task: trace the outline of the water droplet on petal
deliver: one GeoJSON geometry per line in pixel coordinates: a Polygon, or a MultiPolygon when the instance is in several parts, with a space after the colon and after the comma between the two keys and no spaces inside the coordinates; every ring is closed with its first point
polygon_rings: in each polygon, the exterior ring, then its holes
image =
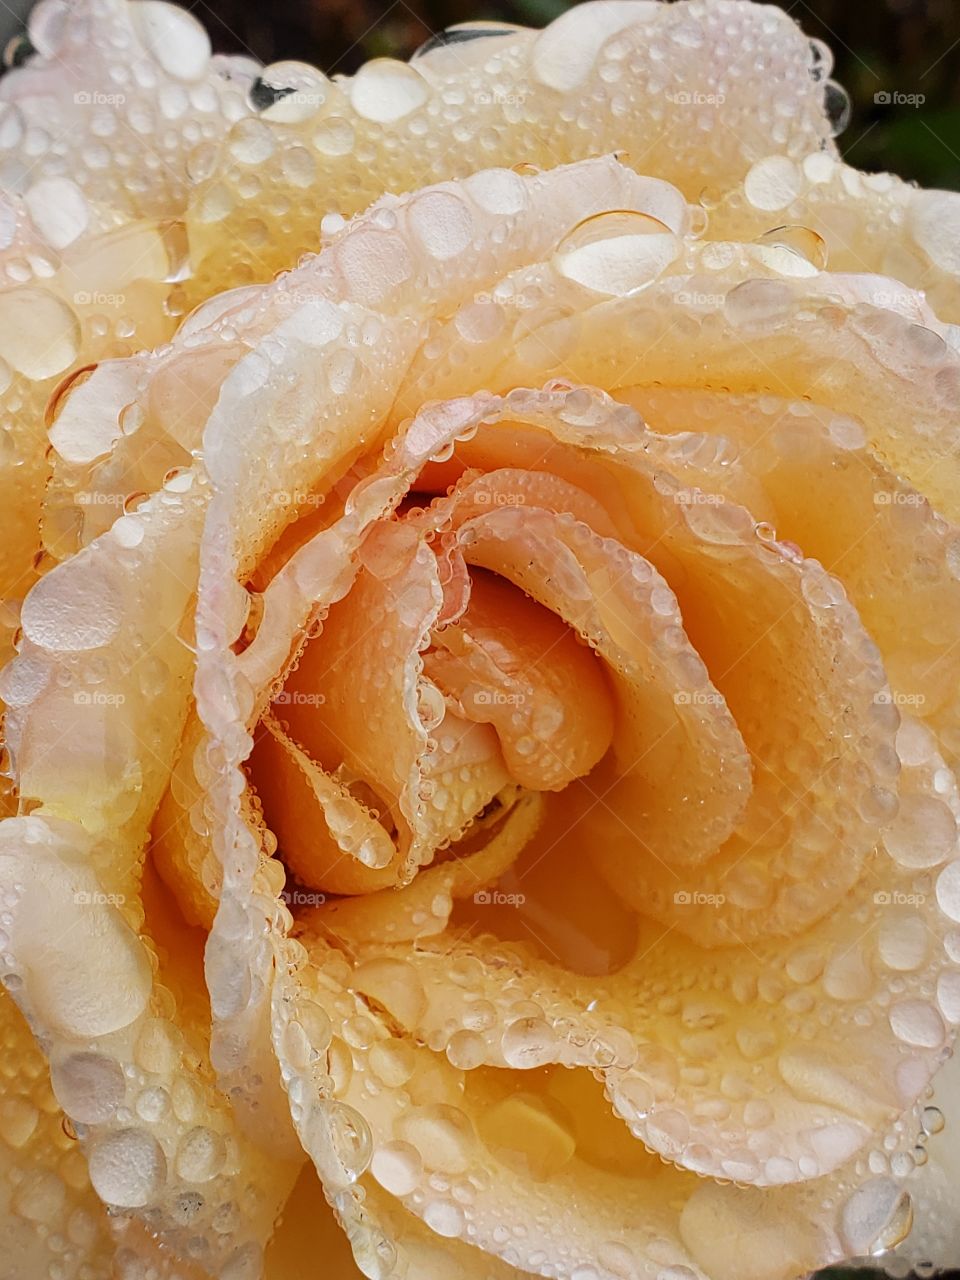
{"type": "Polygon", "coordinates": [[[650,285],[680,255],[681,241],[666,225],[651,216],[633,211],[616,211],[596,215],[578,224],[559,244],[553,262],[560,275],[597,292],[614,296],[626,296],[636,293],[650,285]]]}
{"type": "Polygon", "coordinates": [[[764,247],[777,247],[782,248],[800,257],[819,271],[827,269],[828,251],[825,241],[815,232],[807,227],[796,225],[788,225],[766,232],[756,242],[764,247]]]}
{"type": "Polygon", "coordinates": [[[829,79],[824,86],[824,108],[830,123],[832,136],[836,137],[846,129],[850,121],[852,110],[850,98],[846,90],[841,85],[829,79]]]}
{"type": "Polygon", "coordinates": [[[428,86],[418,72],[407,64],[389,58],[378,58],[364,64],[350,83],[349,91],[351,102],[358,115],[377,124],[391,124],[407,116],[425,103],[428,96],[428,86]]]}

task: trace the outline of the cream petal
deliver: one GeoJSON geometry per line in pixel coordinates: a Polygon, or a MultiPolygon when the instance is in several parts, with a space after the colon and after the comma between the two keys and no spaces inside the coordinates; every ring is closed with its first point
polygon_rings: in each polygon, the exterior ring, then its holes
{"type": "MultiPolygon", "coordinates": [[[[386,192],[404,191],[486,167],[493,155],[506,171],[468,179],[467,189],[492,212],[517,214],[523,198],[509,165],[555,166],[624,149],[645,172],[667,180],[695,200],[705,187],[726,190],[743,178],[754,160],[783,152],[797,161],[819,149],[835,155],[824,99],[822,55],[785,16],[740,2],[676,7],[641,2],[576,6],[541,33],[501,27],[486,37],[426,52],[408,65],[378,58],[353,79],[323,86],[323,107],[297,122],[241,121],[224,143],[214,171],[194,193],[190,235],[204,261],[196,284],[208,291],[210,279],[231,282],[252,271],[261,279],[319,246],[312,190],[335,193],[323,199],[325,208],[347,218],[386,192]],[[247,171],[255,164],[260,182],[292,193],[280,219],[256,200],[256,219],[268,227],[267,240],[246,241],[254,196],[246,186],[247,171]],[[777,82],[782,112],[766,104],[770,82],[777,82]],[[416,173],[411,181],[410,141],[416,149],[416,173]],[[575,99],[576,109],[561,109],[564,93],[575,99]]],[[[442,279],[464,239],[463,212],[433,193],[413,200],[432,281],[442,279]]],[[[393,233],[386,230],[368,241],[370,255],[379,256],[393,233]]]]}

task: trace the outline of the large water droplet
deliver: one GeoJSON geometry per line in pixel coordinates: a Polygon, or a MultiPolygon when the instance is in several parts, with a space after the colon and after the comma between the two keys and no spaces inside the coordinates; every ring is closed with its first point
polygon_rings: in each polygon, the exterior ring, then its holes
{"type": "Polygon", "coordinates": [[[811,229],[800,225],[786,225],[764,233],[756,242],[766,248],[782,249],[798,257],[818,271],[826,270],[828,258],[827,246],[821,236],[811,229]]]}
{"type": "Polygon", "coordinates": [[[754,164],[747,174],[744,183],[744,191],[747,199],[754,208],[764,211],[778,211],[784,209],[796,199],[802,189],[802,178],[799,170],[792,160],[785,156],[768,156],[754,164]]]}
{"type": "Polygon", "coordinates": [[[342,1189],[354,1183],[366,1169],[372,1156],[372,1135],[366,1120],[356,1109],[342,1102],[324,1102],[314,1107],[305,1126],[304,1140],[308,1150],[323,1178],[333,1188],[342,1189]]]}
{"type": "Polygon", "coordinates": [[[165,71],[175,78],[187,81],[200,80],[207,68],[211,53],[210,40],[204,27],[188,12],[162,0],[140,0],[129,12],[146,49],[165,71]]]}
{"type": "Polygon", "coordinates": [[[578,224],[559,244],[553,260],[559,274],[597,292],[614,296],[628,296],[646,288],[679,256],[681,247],[678,237],[664,224],[651,216],[633,211],[616,211],[596,215],[578,224]]]}
{"type": "Polygon", "coordinates": [[[32,380],[39,381],[62,372],[72,364],[78,355],[80,338],[79,324],[73,311],[59,298],[45,289],[26,287],[0,293],[0,355],[14,368],[32,380]]]}
{"type": "Polygon", "coordinates": [[[123,1129],[108,1135],[96,1144],[88,1157],[90,1179],[99,1196],[109,1205],[125,1208],[140,1208],[150,1203],[160,1190],[166,1175],[166,1164],[162,1149],[152,1135],[137,1129],[123,1129]]]}
{"type": "Polygon", "coordinates": [[[425,103],[428,96],[428,86],[418,72],[407,64],[387,58],[378,58],[364,64],[350,83],[349,91],[352,104],[358,115],[377,124],[391,124],[407,116],[425,103]]]}
{"type": "Polygon", "coordinates": [[[63,40],[65,23],[71,7],[67,0],[41,0],[30,12],[28,24],[29,40],[35,50],[45,58],[54,58],[63,40]]]}
{"type": "Polygon", "coordinates": [[[416,49],[411,58],[414,61],[438,49],[448,48],[475,40],[507,36],[519,29],[507,24],[496,24],[477,22],[454,25],[433,35],[416,49]]]}
{"type": "Polygon", "coordinates": [[[96,1053],[80,1052],[54,1063],[51,1070],[51,1081],[56,1098],[62,1108],[74,1121],[84,1124],[100,1124],[109,1119],[120,1105],[125,1093],[125,1081],[122,1069],[116,1061],[96,1053]]]}
{"type": "Polygon", "coordinates": [[[371,1172],[378,1183],[391,1194],[401,1197],[408,1195],[419,1185],[422,1172],[422,1163],[419,1151],[407,1142],[392,1142],[379,1147],[373,1155],[371,1163],[371,1172]]]}
{"type": "Polygon", "coordinates": [[[830,123],[831,133],[835,137],[842,133],[847,127],[850,121],[852,110],[850,98],[846,90],[841,85],[829,79],[824,86],[824,108],[830,123]]]}

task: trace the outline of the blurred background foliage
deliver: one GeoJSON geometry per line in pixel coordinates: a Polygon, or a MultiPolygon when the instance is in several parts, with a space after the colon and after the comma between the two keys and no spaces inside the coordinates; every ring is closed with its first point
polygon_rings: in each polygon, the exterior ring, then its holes
{"type": "MultiPolygon", "coordinates": [[[[867,170],[889,169],[923,185],[960,189],[960,0],[779,0],[782,7],[810,34],[828,43],[837,57],[834,75],[852,96],[852,120],[840,141],[850,162],[867,170]]],[[[265,63],[290,58],[312,62],[329,74],[350,73],[371,56],[407,57],[430,35],[460,21],[490,19],[541,27],[569,7],[569,0],[273,0],[265,5],[253,0],[199,0],[191,6],[212,32],[216,48],[225,51],[248,51],[265,63]]]]}

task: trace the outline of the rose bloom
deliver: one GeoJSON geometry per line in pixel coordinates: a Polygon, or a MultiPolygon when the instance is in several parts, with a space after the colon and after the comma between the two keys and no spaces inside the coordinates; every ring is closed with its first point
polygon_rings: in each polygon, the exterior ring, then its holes
{"type": "Polygon", "coordinates": [[[850,170],[836,155],[846,105],[823,45],[808,42],[781,10],[735,0],[583,4],[543,31],[473,23],[435,37],[407,64],[381,59],[333,82],[305,64],[216,57],[195,19],[156,0],[44,0],[31,15],[29,56],[0,81],[0,350],[7,445],[2,463],[6,813],[0,832],[2,1242],[10,1273],[36,1280],[305,1280],[321,1271],[336,1280],[788,1280],[844,1258],[945,1266],[960,1260],[959,1176],[941,1131],[952,1098],[943,1073],[960,1015],[959,674],[960,197],[850,170]]]}

